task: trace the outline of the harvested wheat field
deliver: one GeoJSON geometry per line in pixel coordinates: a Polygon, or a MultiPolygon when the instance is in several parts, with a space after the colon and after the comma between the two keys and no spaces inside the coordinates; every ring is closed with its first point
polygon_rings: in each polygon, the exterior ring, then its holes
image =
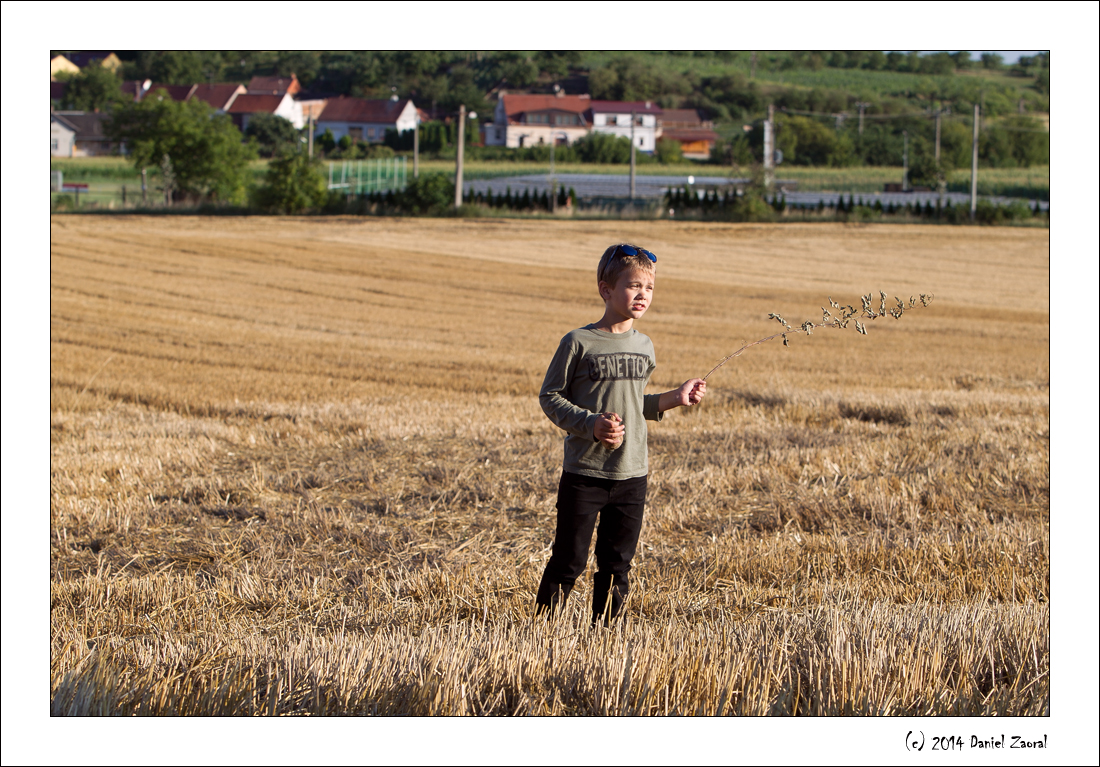
{"type": "Polygon", "coordinates": [[[835,715],[1044,715],[1050,712],[1049,230],[1004,228],[615,222],[62,216],[51,219],[50,331],[51,393],[51,707],[54,714],[835,715]],[[654,307],[635,327],[653,338],[658,360],[654,392],[704,374],[733,349],[778,331],[772,311],[797,327],[834,301],[859,306],[860,295],[935,296],[930,305],[867,322],[868,333],[825,329],[753,347],[712,374],[705,402],[650,426],[650,495],[626,618],[609,630],[587,628],[592,565],[556,621],[533,620],[534,592],[550,550],[563,440],[538,407],[537,392],[559,337],[601,315],[593,271],[604,246],[635,240],[659,255],[654,307]]]}

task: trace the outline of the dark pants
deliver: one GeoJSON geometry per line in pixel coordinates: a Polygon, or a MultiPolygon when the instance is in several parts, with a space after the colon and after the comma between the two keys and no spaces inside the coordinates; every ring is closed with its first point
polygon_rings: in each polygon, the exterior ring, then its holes
{"type": "Polygon", "coordinates": [[[628,574],[640,534],[647,484],[647,476],[621,480],[610,480],[563,472],[559,485],[557,504],[557,523],[552,555],[543,574],[536,598],[537,612],[552,611],[563,603],[585,568],[592,536],[595,528],[597,571],[594,576],[593,622],[604,617],[605,623],[619,614],[629,590],[628,574]],[[607,606],[609,593],[611,598],[610,611],[607,606]]]}

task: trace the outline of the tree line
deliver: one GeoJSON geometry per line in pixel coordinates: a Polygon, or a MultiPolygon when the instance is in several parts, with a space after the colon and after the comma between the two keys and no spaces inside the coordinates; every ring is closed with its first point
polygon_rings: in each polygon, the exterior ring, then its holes
{"type": "MultiPolygon", "coordinates": [[[[740,119],[770,103],[794,108],[839,111],[869,100],[872,113],[904,111],[901,103],[930,98],[971,103],[984,99],[984,107],[990,116],[1015,111],[1021,92],[1033,111],[1049,111],[1049,51],[1007,67],[999,55],[987,52],[974,62],[968,52],[798,51],[759,52],[733,51],[603,53],[575,51],[121,51],[123,63],[116,80],[150,80],[164,84],[246,82],[255,75],[297,76],[304,89],[323,96],[349,95],[368,98],[411,97],[434,117],[452,113],[461,105],[488,115],[492,94],[499,89],[547,91],[553,83],[565,83],[567,92],[588,92],[596,99],[657,101],[667,108],[689,106],[703,109],[711,119],[740,119]],[[844,72],[859,71],[915,75],[901,82],[867,80],[857,87],[815,88],[781,83],[785,75],[799,70],[844,72]],[[955,76],[972,70],[1003,71],[1032,82],[1024,91],[991,79],[955,76]]],[[[71,86],[64,107],[80,109],[104,108],[108,78],[99,76],[97,87],[71,86]]],[[[89,76],[84,73],[64,76],[73,83],[89,76]]]]}

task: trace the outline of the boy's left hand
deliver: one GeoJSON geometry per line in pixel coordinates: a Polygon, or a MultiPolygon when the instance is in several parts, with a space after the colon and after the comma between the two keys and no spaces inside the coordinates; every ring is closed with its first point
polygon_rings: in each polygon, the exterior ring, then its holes
{"type": "Polygon", "coordinates": [[[695,378],[687,381],[676,390],[676,394],[679,400],[677,404],[684,406],[692,406],[701,402],[706,392],[706,381],[700,378],[695,378]]]}

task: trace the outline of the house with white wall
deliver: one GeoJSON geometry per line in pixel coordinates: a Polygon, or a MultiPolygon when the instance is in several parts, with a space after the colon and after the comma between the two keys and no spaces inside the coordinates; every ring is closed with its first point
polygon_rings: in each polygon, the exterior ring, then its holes
{"type": "Polygon", "coordinates": [[[111,155],[119,153],[119,146],[110,140],[104,129],[108,117],[105,113],[76,111],[51,112],[51,156],[62,157],[78,157],[111,155]]]}
{"type": "Polygon", "coordinates": [[[616,101],[592,100],[590,108],[592,127],[593,132],[604,133],[630,139],[632,134],[632,114],[634,123],[633,128],[634,145],[641,151],[650,152],[655,151],[658,134],[658,118],[663,110],[654,103],[649,101],[622,102],[616,101]]]}
{"type": "Polygon", "coordinates": [[[76,126],[54,113],[51,113],[51,157],[72,157],[75,144],[75,139],[77,131],[76,126]]]}
{"type": "Polygon", "coordinates": [[[562,94],[510,94],[501,92],[495,108],[493,122],[483,125],[486,146],[504,146],[513,148],[546,144],[553,140],[557,145],[570,145],[590,131],[590,121],[587,115],[592,101],[587,95],[569,96],[562,94]]]}
{"type": "Polygon", "coordinates": [[[306,124],[302,114],[301,105],[288,93],[281,95],[256,95],[245,93],[236,96],[225,112],[230,115],[234,123],[242,132],[246,131],[252,115],[259,113],[275,114],[288,120],[299,130],[306,124]]]}
{"type": "Polygon", "coordinates": [[[316,133],[322,133],[328,129],[337,141],[348,135],[354,142],[380,143],[384,140],[387,130],[394,130],[399,134],[407,130],[413,130],[417,122],[418,112],[411,99],[366,99],[342,96],[337,98],[328,99],[316,122],[316,133]]]}

